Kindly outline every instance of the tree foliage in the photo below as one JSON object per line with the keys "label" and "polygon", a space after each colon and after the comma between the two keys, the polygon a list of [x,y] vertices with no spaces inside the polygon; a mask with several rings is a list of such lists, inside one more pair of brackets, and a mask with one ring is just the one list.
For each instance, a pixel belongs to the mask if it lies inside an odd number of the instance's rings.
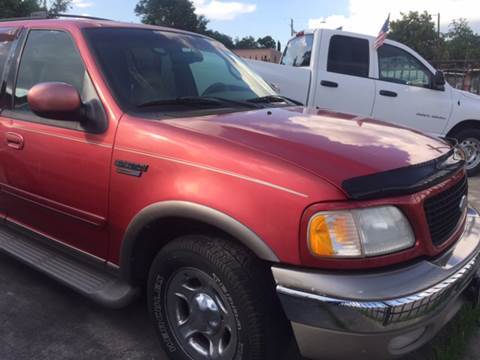
{"label": "tree foliage", "polygon": [[49,14],[66,13],[71,7],[72,0],[54,0],[50,2],[48,9],[47,9]]}
{"label": "tree foliage", "polygon": [[248,36],[241,39],[238,39],[238,37],[235,41],[235,48],[240,49],[253,49],[258,48],[260,47],[258,43],[255,39],[255,38],[251,36]]}
{"label": "tree foliage", "polygon": [[198,16],[195,12],[195,8],[193,4],[190,0],[140,0],[135,9],[136,15],[141,17],[141,21],[147,24],[165,26],[200,33],[206,33],[208,21],[204,16]]}
{"label": "tree foliage", "polygon": [[473,59],[477,60],[480,59],[480,36],[473,31],[466,20],[466,19],[461,18],[453,21],[450,25],[449,31],[446,33],[448,57],[452,60],[464,60]]}
{"label": "tree foliage", "polygon": [[211,30],[207,30],[205,34],[216,40],[220,42],[226,47],[232,50],[235,46],[233,39],[229,36],[220,32]]}
{"label": "tree foliage", "polygon": [[432,15],[426,12],[421,13],[414,11],[412,11],[407,14],[403,13],[401,14],[402,18],[396,21],[390,22],[391,31],[388,35],[388,38],[402,43],[410,47],[421,54],[427,59],[432,59],[438,55],[439,48],[441,47],[442,39],[438,37],[435,23],[432,18]]}
{"label": "tree foliage", "polygon": [[270,36],[268,35],[266,36],[258,39],[257,42],[260,48],[271,48],[275,49],[276,47],[276,43],[274,39]]}
{"label": "tree foliage", "polygon": [[270,36],[268,35],[261,38],[256,39],[252,36],[247,36],[240,39],[236,38],[234,46],[238,49],[250,49],[267,48],[271,48],[276,49],[277,45],[276,41]]}
{"label": "tree foliage", "polygon": [[[28,17],[34,12],[43,10],[47,10],[51,14],[65,12],[71,7],[72,0],[55,0],[51,1],[37,0],[0,0],[0,18]],[[47,5],[47,9],[45,9],[45,5]]]}
{"label": "tree foliage", "polygon": [[0,0],[0,18],[26,17],[29,16],[33,12],[40,10],[40,6],[37,0]]}

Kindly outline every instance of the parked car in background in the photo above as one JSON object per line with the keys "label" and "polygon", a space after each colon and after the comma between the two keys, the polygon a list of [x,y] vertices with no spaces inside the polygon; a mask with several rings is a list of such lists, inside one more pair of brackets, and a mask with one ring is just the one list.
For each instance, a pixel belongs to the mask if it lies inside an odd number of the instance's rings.
{"label": "parked car in background", "polygon": [[332,112],[300,107],[275,94],[269,86],[221,44],[204,36],[173,29],[96,20],[35,20],[0,22],[0,138],[0,249],[103,305],[115,308],[125,307],[145,290],[151,319],[169,360],[291,360],[301,355],[314,359],[342,358],[381,359],[406,354],[426,343],[451,319],[468,299],[478,299],[479,292],[476,272],[479,267],[480,225],[477,211],[468,207],[463,152],[442,140],[380,122]]}
{"label": "parked car in background", "polygon": [[272,84],[280,94],[296,100],[306,105],[370,117],[419,130],[434,136],[449,137],[457,139],[467,155],[467,170],[470,175],[480,172],[480,96],[452,88],[444,79],[443,74],[437,71],[417,53],[403,44],[389,40],[377,50],[373,47],[374,37],[337,30],[318,29],[298,33],[287,45],[279,65],[249,60],[250,66],[266,80]]}

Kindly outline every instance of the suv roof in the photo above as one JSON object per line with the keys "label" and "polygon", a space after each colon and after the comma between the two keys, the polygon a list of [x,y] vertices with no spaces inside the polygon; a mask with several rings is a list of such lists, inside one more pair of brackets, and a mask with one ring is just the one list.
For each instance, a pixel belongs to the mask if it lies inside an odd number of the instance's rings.
{"label": "suv roof", "polygon": [[[0,21],[0,27],[12,27],[16,26],[35,27],[49,27],[64,28],[75,27],[80,29],[93,27],[126,28],[138,28],[160,30],[188,34],[208,38],[215,41],[209,37],[204,35],[187,31],[169,27],[117,21],[83,16],[66,15],[67,19],[57,18],[42,18],[38,17],[11,19],[7,19]],[[59,14],[59,17],[66,17],[62,14]]]}

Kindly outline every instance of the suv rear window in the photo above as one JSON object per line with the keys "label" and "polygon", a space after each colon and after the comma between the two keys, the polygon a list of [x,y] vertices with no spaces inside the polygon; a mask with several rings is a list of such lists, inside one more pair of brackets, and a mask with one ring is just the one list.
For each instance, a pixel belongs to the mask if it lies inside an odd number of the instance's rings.
{"label": "suv rear window", "polygon": [[339,35],[335,35],[331,37],[328,55],[327,71],[337,73],[362,77],[368,77],[369,73],[369,44],[368,40]]}
{"label": "suv rear window", "polygon": [[297,37],[289,41],[282,58],[281,64],[290,66],[301,67],[306,67],[310,66],[311,56],[313,44],[313,34],[309,34]]}
{"label": "suv rear window", "polygon": [[0,28],[0,79],[3,79],[3,73],[5,66],[11,47],[13,41],[15,37],[16,29],[14,28]]}

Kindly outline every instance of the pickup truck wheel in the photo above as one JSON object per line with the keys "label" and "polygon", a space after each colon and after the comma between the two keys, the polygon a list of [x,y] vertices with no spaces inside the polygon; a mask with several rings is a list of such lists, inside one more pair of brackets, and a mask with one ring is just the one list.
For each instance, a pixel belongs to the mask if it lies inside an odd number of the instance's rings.
{"label": "pickup truck wheel", "polygon": [[474,129],[467,129],[458,133],[455,137],[464,151],[466,155],[466,167],[468,175],[471,176],[478,174],[480,171],[480,130]]}
{"label": "pickup truck wheel", "polygon": [[150,315],[158,334],[162,347],[172,360],[204,360],[208,359],[229,360],[241,360],[280,359],[290,336],[289,328],[275,294],[272,282],[268,277],[268,268],[245,249],[233,243],[220,239],[200,235],[182,237],[171,242],[159,252],[151,266],[148,283],[148,303]]}

